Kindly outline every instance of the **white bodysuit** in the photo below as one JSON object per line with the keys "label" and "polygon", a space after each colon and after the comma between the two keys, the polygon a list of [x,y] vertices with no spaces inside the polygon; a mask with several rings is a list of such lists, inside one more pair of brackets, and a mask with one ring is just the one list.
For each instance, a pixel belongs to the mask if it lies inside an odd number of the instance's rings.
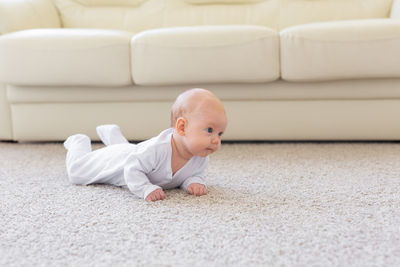
{"label": "white bodysuit", "polygon": [[[110,184],[118,186],[127,186],[131,192],[140,197],[145,199],[149,193],[159,188],[168,189],[179,187],[187,191],[187,187],[192,183],[197,183],[205,185],[204,176],[205,169],[208,163],[208,157],[202,157],[194,156],[180,169],[173,176],[171,165],[172,148],[171,141],[173,130],[172,128],[162,131],[159,135],[148,140],[137,144],[129,144],[119,131],[119,127],[115,125],[107,125],[98,127],[99,136],[107,146],[103,148],[92,151],[89,136],[78,134],[69,137],[64,144],[68,151],[66,160],[67,172],[71,183],[88,185],[86,184],[101,183]],[[108,126],[114,127],[111,137],[106,131],[99,130]],[[113,142],[108,140],[118,140]]]}

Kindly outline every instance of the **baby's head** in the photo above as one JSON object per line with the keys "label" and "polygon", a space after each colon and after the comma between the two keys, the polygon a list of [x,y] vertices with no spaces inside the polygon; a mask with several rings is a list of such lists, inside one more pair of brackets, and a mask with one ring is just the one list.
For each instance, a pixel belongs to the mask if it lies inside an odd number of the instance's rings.
{"label": "baby's head", "polygon": [[171,125],[174,129],[174,134],[176,134],[176,141],[180,142],[191,155],[206,156],[214,152],[220,148],[222,135],[226,129],[227,121],[225,110],[220,100],[214,94],[209,91],[204,89],[197,88],[186,91],[178,96],[172,107],[171,114]]}

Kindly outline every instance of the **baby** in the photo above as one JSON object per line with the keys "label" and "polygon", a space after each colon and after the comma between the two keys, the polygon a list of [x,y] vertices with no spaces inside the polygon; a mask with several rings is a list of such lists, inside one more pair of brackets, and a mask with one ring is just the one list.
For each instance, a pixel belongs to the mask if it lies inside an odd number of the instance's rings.
{"label": "baby", "polygon": [[204,174],[208,161],[208,155],[218,150],[221,144],[221,138],[227,126],[227,119],[224,108],[221,102],[214,94],[207,90],[198,88],[189,90],[179,95],[172,107],[171,114],[171,128],[165,130],[157,136],[136,145],[128,143],[117,125],[103,125],[96,128],[100,138],[107,147],[91,151],[91,141],[88,136],[81,134],[72,135],[63,143],[68,152],[66,158],[67,173],[72,184],[81,184],[104,183],[119,186],[127,186],[131,192],[147,201],[163,200],[165,196],[163,189],[169,189],[179,187],[191,194],[197,196],[206,195],[206,188],[204,178]]}

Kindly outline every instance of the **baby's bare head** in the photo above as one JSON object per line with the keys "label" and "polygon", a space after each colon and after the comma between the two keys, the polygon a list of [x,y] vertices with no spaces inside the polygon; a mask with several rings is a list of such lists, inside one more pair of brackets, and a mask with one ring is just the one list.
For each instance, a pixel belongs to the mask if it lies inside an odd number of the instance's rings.
{"label": "baby's bare head", "polygon": [[225,115],[225,111],[222,103],[216,95],[209,91],[205,89],[198,88],[194,88],[186,91],[179,95],[176,100],[172,107],[171,112],[171,127],[175,127],[178,118],[183,117],[187,117],[194,114],[198,113],[202,113],[206,111],[211,109],[223,112]]}

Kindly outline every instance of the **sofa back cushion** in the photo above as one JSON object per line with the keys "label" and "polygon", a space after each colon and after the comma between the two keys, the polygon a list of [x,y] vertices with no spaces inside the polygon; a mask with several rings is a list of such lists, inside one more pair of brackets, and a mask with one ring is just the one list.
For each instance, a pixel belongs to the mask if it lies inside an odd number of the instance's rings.
{"label": "sofa back cushion", "polygon": [[157,28],[180,26],[211,25],[242,24],[261,25],[278,30],[294,25],[320,21],[340,20],[389,17],[392,0],[53,0],[59,11],[64,27],[73,28],[99,28],[124,30],[134,32]]}
{"label": "sofa back cushion", "polygon": [[393,0],[393,2],[390,15],[391,18],[398,19],[400,18],[400,0]]}
{"label": "sofa back cushion", "polygon": [[392,0],[281,0],[280,19],[280,29],[295,25],[316,22],[342,20],[364,19],[373,18],[389,18]]}
{"label": "sofa back cushion", "polygon": [[56,9],[50,0],[36,0],[32,1],[26,0],[0,0],[0,34],[3,34],[26,29],[41,28],[57,28],[61,26],[59,17]]}

